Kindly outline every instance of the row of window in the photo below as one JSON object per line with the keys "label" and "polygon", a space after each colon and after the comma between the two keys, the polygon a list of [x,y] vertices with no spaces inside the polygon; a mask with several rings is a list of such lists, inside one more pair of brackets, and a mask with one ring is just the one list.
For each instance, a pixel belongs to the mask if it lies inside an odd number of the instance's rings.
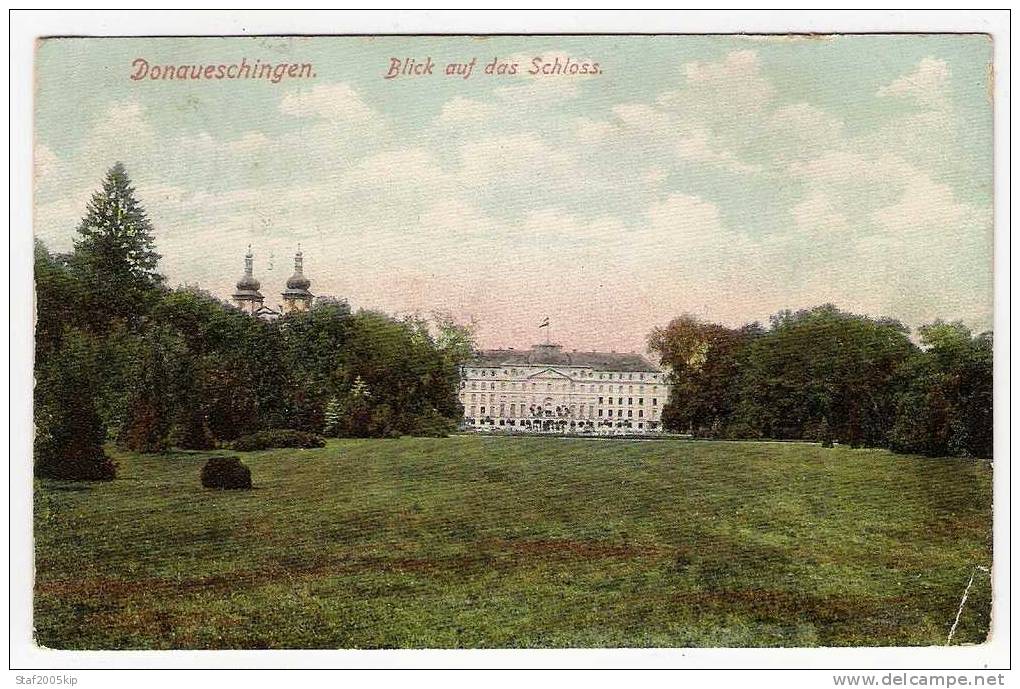
{"label": "row of window", "polygon": [[[567,428],[568,426],[566,420],[534,420],[522,419],[518,422],[512,419],[506,420],[502,419],[498,420],[482,418],[478,419],[470,418],[465,421],[473,424],[485,426],[515,427],[551,430],[557,428]],[[634,424],[630,421],[601,421],[597,424],[593,421],[584,421],[576,422],[570,421],[569,428],[592,429],[605,427],[628,428],[634,428]],[[654,431],[659,425],[655,422],[648,422],[647,428]],[[637,422],[636,428],[645,429],[645,422]]]}
{"label": "row of window", "polygon": [[[642,381],[647,379],[653,381],[658,380],[658,374],[638,372],[640,373],[598,373],[598,379],[603,380],[638,380]],[[465,369],[466,376],[496,377],[498,369]],[[502,369],[502,375],[514,377],[520,375],[525,375],[535,370],[544,370],[544,367],[536,367],[536,369]],[[595,371],[572,371],[573,376],[580,377],[596,378]]]}
{"label": "row of window", "polygon": [[[634,405],[634,398],[628,396],[627,401],[627,405]],[[617,398],[617,405],[621,407],[624,403],[622,397]],[[638,406],[644,405],[644,398],[638,398]],[[652,398],[652,405],[657,407],[657,398]],[[608,404],[613,404],[613,398],[609,396],[608,400]],[[598,402],[601,404],[603,404],[604,397],[599,397]]]}
{"label": "row of window", "polygon": [[[573,383],[560,383],[555,389],[552,382],[546,382],[546,390],[573,391],[578,391],[578,387]],[[528,390],[528,382],[509,382],[509,390]],[[475,381],[471,380],[469,385],[470,389],[487,389],[485,381]],[[593,384],[588,386],[587,392],[595,393],[597,387]],[[499,389],[504,390],[508,389],[508,383],[502,380]],[[496,390],[496,382],[488,382],[488,389]],[[530,382],[530,390],[537,390],[538,383]],[[638,385],[638,392],[642,394],[645,390],[645,385]],[[627,392],[634,392],[634,385],[627,385]],[[624,393],[624,386],[618,385],[616,391]],[[461,381],[461,388],[469,387],[467,381]],[[598,385],[598,392],[603,392],[606,386]],[[584,384],[579,387],[579,392],[586,392]],[[658,392],[658,385],[652,385],[653,392]],[[611,384],[608,388],[608,392],[614,392]]]}
{"label": "row of window", "polygon": [[[628,409],[626,414],[627,418],[634,418],[633,410]],[[607,417],[614,417],[613,409],[607,409]],[[638,409],[638,418],[644,418],[644,410]],[[617,417],[623,417],[623,410],[618,410]],[[598,416],[602,417],[602,409],[598,409]]]}
{"label": "row of window", "polygon": [[[508,416],[512,418],[523,417],[546,416],[545,411],[540,407],[520,405],[511,403],[508,410],[506,404],[500,404],[498,410],[498,416],[504,418]],[[595,408],[589,404],[586,411],[585,406],[581,405],[578,416],[572,406],[569,410],[556,407],[556,416],[568,415],[572,417],[583,418],[595,418]],[[491,414],[497,414],[496,408],[483,405],[477,407],[473,405],[470,408],[470,416],[473,417],[477,415],[486,416],[487,412]],[[614,417],[614,410],[598,408],[596,417]],[[630,409],[626,411],[626,418],[634,418],[634,410]],[[625,409],[616,410],[616,417],[623,418]],[[644,419],[644,410],[639,408],[637,418]]]}
{"label": "row of window", "polygon": [[[600,396],[598,399],[598,404],[601,405],[607,404],[612,406],[614,398],[610,397],[608,398]],[[626,404],[628,406],[634,406],[634,398],[628,396]],[[624,406],[624,398],[620,397],[615,399],[617,400],[617,406]],[[471,402],[477,401],[478,394],[471,392],[470,397]],[[644,405],[644,398],[638,398],[637,402],[639,407]],[[657,406],[657,398],[651,398],[651,406]],[[490,395],[490,399],[494,400],[496,396]],[[482,399],[484,399],[486,395],[482,394]]]}

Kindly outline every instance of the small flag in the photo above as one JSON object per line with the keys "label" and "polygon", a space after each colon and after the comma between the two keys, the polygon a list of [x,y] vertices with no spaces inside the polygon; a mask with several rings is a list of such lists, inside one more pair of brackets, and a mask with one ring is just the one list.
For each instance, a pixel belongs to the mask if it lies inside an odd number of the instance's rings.
{"label": "small flag", "polygon": [[549,319],[547,316],[543,321],[538,327],[541,328],[550,326],[549,325]]}

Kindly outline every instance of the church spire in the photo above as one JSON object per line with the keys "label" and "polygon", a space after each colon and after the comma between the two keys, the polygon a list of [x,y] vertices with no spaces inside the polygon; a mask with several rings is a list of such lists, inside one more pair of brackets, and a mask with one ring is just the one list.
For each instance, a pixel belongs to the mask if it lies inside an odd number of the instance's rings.
{"label": "church spire", "polygon": [[295,311],[307,311],[314,296],[309,292],[310,281],[303,273],[303,254],[299,245],[295,257],[295,272],[287,281],[285,290],[283,294],[284,304],[284,312],[289,313]]}
{"label": "church spire", "polygon": [[262,306],[264,298],[259,291],[261,284],[253,275],[253,255],[250,243],[246,251],[244,275],[236,284],[236,292],[232,295],[235,305],[248,313],[253,313]]}

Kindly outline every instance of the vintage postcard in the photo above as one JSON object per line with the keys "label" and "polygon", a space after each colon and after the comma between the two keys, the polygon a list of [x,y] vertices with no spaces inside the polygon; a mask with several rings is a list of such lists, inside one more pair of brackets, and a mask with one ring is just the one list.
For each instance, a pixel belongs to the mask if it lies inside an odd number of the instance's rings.
{"label": "vintage postcard", "polygon": [[951,647],[987,643],[1005,621],[993,616],[993,264],[993,39],[975,33],[855,35],[422,35],[417,36],[45,37],[35,44],[34,161],[33,635],[38,648],[62,650],[455,649]]}

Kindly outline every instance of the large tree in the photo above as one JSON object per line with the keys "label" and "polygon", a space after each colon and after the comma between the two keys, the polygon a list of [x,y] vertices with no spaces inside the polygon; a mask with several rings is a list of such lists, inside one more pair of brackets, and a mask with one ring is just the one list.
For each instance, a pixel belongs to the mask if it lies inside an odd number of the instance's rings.
{"label": "large tree", "polygon": [[68,480],[109,480],[115,477],[115,466],[104,450],[106,431],[97,409],[93,395],[99,384],[99,347],[94,336],[72,328],[66,328],[55,350],[38,367],[35,394],[35,473],[38,477]]}
{"label": "large tree", "polygon": [[685,315],[671,321],[666,327],[654,329],[649,339],[649,349],[658,354],[670,372],[671,391],[669,399],[663,409],[663,423],[666,428],[708,437],[754,436],[754,430],[735,425],[733,416],[739,401],[739,387],[736,383],[741,374],[747,345],[762,332],[760,326],[756,323],[735,329],[712,323],[705,323],[690,315]]}
{"label": "large tree", "polygon": [[206,443],[204,427],[218,440],[230,440],[263,427],[293,427],[292,401],[296,388],[283,338],[284,328],[247,315],[197,288],[179,288],[165,293],[151,311],[151,330],[158,326],[166,329],[164,343],[172,346],[154,350],[139,359],[164,351],[172,355],[164,362],[158,356],[150,368],[174,370],[175,383],[156,396],[158,381],[154,380],[137,391],[152,400],[170,399],[156,408],[172,411],[175,430],[172,437],[187,446]]}
{"label": "large tree", "polygon": [[123,393],[130,402],[118,435],[118,444],[125,449],[147,453],[164,452],[169,449],[173,421],[181,405],[193,403],[185,397],[192,363],[185,344],[180,335],[164,324],[155,324],[148,327],[141,339],[134,379]]}
{"label": "large tree", "polygon": [[993,446],[993,349],[991,332],[975,336],[961,323],[936,322],[919,328],[918,333],[924,353],[910,362],[903,374],[909,382],[898,396],[895,420],[891,434],[891,447],[898,451],[937,456],[945,455],[991,457]]}
{"label": "large tree", "polygon": [[771,330],[749,346],[741,380],[741,403],[738,417],[767,437],[820,439],[821,429],[852,446],[881,446],[887,443],[890,423],[894,414],[896,394],[902,385],[901,367],[919,352],[909,339],[909,330],[899,322],[845,313],[830,304],[793,313],[783,312],[773,317]]}
{"label": "large tree", "polygon": [[118,162],[108,171],[101,190],[95,193],[88,204],[86,214],[78,228],[71,268],[95,303],[97,323],[101,327],[111,318],[121,318],[137,323],[155,300],[164,278],[157,271],[160,255],[156,252],[151,223],[138,200],[123,165]]}
{"label": "large tree", "polygon": [[35,239],[34,269],[36,305],[37,312],[35,331],[36,360],[38,365],[43,364],[52,351],[59,347],[64,331],[67,327],[81,327],[87,323],[87,316],[92,308],[91,300],[80,282],[66,266],[66,257],[51,255],[41,240]]}

